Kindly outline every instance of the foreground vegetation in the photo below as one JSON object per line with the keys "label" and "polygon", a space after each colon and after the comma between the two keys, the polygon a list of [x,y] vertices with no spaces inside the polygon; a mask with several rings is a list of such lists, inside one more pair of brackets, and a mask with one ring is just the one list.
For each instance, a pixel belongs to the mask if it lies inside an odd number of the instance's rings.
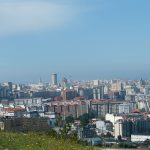
{"label": "foreground vegetation", "polygon": [[73,138],[68,139],[64,139],[64,137],[56,137],[53,135],[48,134],[50,133],[14,133],[0,132],[0,150],[5,150],[3,149],[12,150],[93,150],[93,149],[84,145],[80,144],[75,140],[73,142]]}

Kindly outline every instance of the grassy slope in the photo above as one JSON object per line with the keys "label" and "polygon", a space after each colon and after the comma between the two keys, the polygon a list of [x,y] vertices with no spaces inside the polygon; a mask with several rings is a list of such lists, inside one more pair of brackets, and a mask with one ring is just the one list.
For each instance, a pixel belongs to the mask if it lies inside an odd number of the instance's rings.
{"label": "grassy slope", "polygon": [[74,142],[69,141],[69,139],[64,140],[62,139],[56,139],[47,135],[44,134],[32,133],[25,134],[21,133],[10,133],[0,132],[0,150],[6,149],[11,150],[91,150],[91,148],[79,145]]}

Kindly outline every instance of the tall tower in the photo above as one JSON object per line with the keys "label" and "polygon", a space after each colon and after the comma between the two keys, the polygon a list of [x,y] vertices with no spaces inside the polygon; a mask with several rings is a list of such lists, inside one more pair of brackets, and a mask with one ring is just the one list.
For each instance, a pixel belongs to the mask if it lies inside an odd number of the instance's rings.
{"label": "tall tower", "polygon": [[53,85],[57,85],[57,75],[58,74],[54,73],[52,74],[51,75],[51,84]]}
{"label": "tall tower", "polygon": [[102,84],[101,86],[95,87],[93,90],[93,99],[103,99],[104,97],[104,86]]}

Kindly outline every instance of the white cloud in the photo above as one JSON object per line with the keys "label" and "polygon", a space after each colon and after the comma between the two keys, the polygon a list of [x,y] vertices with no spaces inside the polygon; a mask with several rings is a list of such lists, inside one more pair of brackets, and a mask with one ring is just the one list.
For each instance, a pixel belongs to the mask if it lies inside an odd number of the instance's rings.
{"label": "white cloud", "polygon": [[61,27],[69,23],[72,19],[78,15],[78,11],[77,11],[68,5],[59,4],[53,3],[51,3],[47,1],[42,2],[42,1],[16,1],[12,0],[14,1],[0,2],[0,36],[14,34],[22,32],[26,32],[44,30],[49,30]]}

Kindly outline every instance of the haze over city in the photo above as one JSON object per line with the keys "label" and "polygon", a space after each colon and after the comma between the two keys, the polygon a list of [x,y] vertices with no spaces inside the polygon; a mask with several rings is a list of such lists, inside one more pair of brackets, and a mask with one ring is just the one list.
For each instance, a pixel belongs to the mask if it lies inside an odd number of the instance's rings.
{"label": "haze over city", "polygon": [[145,150],[150,149],[150,61],[150,0],[47,0],[0,0],[0,150],[26,150],[30,149],[35,150],[71,150],[75,149],[80,150],[109,150],[138,149]]}
{"label": "haze over city", "polygon": [[76,80],[91,79],[111,79],[115,78],[132,79],[149,78],[150,74],[149,67],[150,63],[149,58],[150,50],[150,29],[149,31],[150,22],[149,18],[150,14],[150,0],[127,0],[123,1],[115,0],[96,0],[92,1],[88,0],[74,0],[70,1],[64,0],[59,1],[45,0],[39,1],[41,0],[0,0],[0,66],[1,70],[0,77],[0,81],[27,82],[36,82],[41,77],[45,82],[49,81],[50,75],[51,73],[56,72],[61,76],[72,76],[72,78]]}

